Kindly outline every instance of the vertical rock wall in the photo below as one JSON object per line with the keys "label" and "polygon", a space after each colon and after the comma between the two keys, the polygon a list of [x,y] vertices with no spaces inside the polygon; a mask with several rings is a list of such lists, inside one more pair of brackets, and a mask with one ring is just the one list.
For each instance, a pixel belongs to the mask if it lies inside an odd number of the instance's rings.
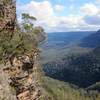
{"label": "vertical rock wall", "polygon": [[[43,92],[42,94],[43,89],[39,83],[41,75],[40,68],[39,59],[38,59],[40,51],[32,40],[32,39],[34,38],[30,39],[30,36],[28,33],[27,35],[23,33],[23,34],[18,30],[15,31],[16,23],[16,0],[0,0],[0,51],[1,49],[0,54],[1,59],[4,58],[5,65],[0,65],[0,100],[42,100],[39,98],[43,97]],[[36,31],[38,36],[36,37],[38,42],[43,40],[42,36],[44,36],[43,32],[44,32],[42,28],[38,27],[40,28],[36,28]],[[22,49],[23,53],[17,53],[20,51],[21,52]],[[47,99],[42,99],[45,100],[49,100]],[[11,48],[15,47],[14,48],[14,49]],[[17,40],[16,38],[17,36]],[[8,50],[9,49],[11,50]],[[9,51],[11,52],[8,52]]]}
{"label": "vertical rock wall", "polygon": [[15,22],[16,18],[16,1],[14,0],[0,0],[0,31],[4,31],[4,29],[7,30],[13,31],[14,30],[16,21]]}
{"label": "vertical rock wall", "polygon": [[[37,58],[39,51],[35,45],[30,49],[34,49],[29,53],[25,52],[22,54],[20,56],[11,54],[8,58],[6,56],[5,65],[0,65],[0,72],[3,72],[1,73],[0,74],[1,79],[0,82],[0,100],[39,100],[42,94],[41,93],[41,86],[38,85],[38,74],[41,74],[38,72],[39,68],[39,63]],[[14,30],[16,26],[16,0],[0,0],[0,45],[9,43],[8,46],[9,46],[12,41],[10,41],[13,37],[16,34]],[[18,49],[19,45],[21,47],[23,46],[19,44],[17,47]],[[25,40],[28,38],[24,38]],[[7,49],[9,48],[7,47],[6,47]],[[23,39],[22,41],[24,41]],[[27,42],[26,44],[28,44]],[[34,44],[33,42],[32,44]],[[28,47],[27,49],[29,49]],[[6,90],[5,88],[6,86]],[[7,98],[6,96],[7,94]]]}

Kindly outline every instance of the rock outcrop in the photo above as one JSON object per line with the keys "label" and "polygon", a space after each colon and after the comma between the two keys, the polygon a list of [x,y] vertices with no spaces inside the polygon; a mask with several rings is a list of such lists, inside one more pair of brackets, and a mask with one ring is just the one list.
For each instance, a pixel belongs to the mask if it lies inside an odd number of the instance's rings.
{"label": "rock outcrop", "polygon": [[16,1],[14,0],[0,0],[0,31],[4,31],[4,28],[6,30],[13,31],[14,30],[16,21],[15,22],[16,18],[16,8],[15,4],[16,6]]}
{"label": "rock outcrop", "polygon": [[[2,49],[2,44],[5,42],[3,41],[7,41],[4,39],[9,39],[9,35],[11,37],[14,31],[16,22],[16,11],[15,0],[0,0],[0,57],[2,57],[2,51],[5,51],[3,50]],[[11,93],[11,89],[9,83],[9,78],[8,74],[5,74],[5,72],[3,70],[4,65],[0,65],[0,100],[16,100],[16,96],[15,95]],[[5,36],[6,34],[6,38]]]}
{"label": "rock outcrop", "polygon": [[13,62],[11,66],[11,64],[7,65],[6,66],[3,70],[5,72],[9,75],[9,83],[10,87],[15,89],[15,92],[17,100],[39,100],[39,99],[42,94],[41,90],[41,86],[38,83],[38,75],[37,77],[38,69],[38,50],[35,50],[35,52],[33,52],[33,55],[31,59],[30,55],[25,55],[18,57],[14,57],[12,62]]}
{"label": "rock outcrop", "polygon": [[[0,51],[0,55],[2,59],[3,55],[5,57],[4,61],[5,63],[4,65],[0,65],[0,100],[39,100],[39,99],[42,95],[42,89],[38,82],[40,77],[39,74],[40,74],[39,69],[39,59],[38,61],[39,55],[39,49],[37,49],[36,45],[31,41],[29,36],[24,34],[19,34],[15,32],[16,24],[16,5],[15,1],[17,0],[0,0],[0,49],[2,52]],[[39,29],[35,30],[40,34],[43,30],[39,28]],[[26,46],[25,48],[23,47]],[[17,36],[17,40],[16,38]],[[32,47],[31,45],[32,43]],[[19,53],[20,51],[21,53]],[[22,52],[21,51],[22,49]]]}

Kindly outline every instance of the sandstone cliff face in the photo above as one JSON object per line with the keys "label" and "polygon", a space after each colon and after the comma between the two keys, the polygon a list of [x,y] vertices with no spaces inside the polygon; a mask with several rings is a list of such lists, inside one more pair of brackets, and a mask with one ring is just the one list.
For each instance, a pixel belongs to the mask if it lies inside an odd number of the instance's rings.
{"label": "sandstone cliff face", "polygon": [[[22,44],[28,44],[29,46],[32,41],[27,40],[28,36],[27,38],[25,34],[25,39],[24,37],[18,38],[22,34],[16,35],[19,33],[15,33],[16,21],[16,5],[15,0],[0,0],[0,44],[1,48],[0,49],[4,49],[3,53],[1,54],[5,54],[6,57],[4,61],[5,63],[4,65],[0,65],[0,100],[40,100],[40,98],[42,95],[42,89],[38,82],[39,80],[39,74],[40,76],[39,67],[39,60],[38,62],[39,52],[40,52],[34,44],[34,43],[31,44],[35,46],[33,46],[24,50],[22,54],[21,53],[18,55],[15,53],[14,53],[16,49],[20,51],[25,47],[22,46],[26,46]],[[6,56],[6,54],[5,50],[9,48],[12,49],[13,45],[14,47],[13,51],[9,53]],[[16,43],[14,45],[12,42],[12,41]],[[42,30],[37,31],[40,32],[39,35],[41,32]],[[17,36],[17,39],[15,38],[13,38]],[[29,43],[25,43],[28,42],[30,42]],[[19,38],[19,42],[18,40]],[[27,45],[26,47],[28,47]],[[15,45],[17,46],[14,46]],[[29,49],[31,50],[28,50]]]}
{"label": "sandstone cliff face", "polygon": [[[2,42],[1,38],[2,40],[4,35],[5,34],[7,33],[9,37],[9,31],[10,32],[11,32],[10,34],[12,34],[14,30],[15,26],[14,23],[15,25],[16,15],[16,9],[14,1],[10,0],[0,0],[0,47],[1,45],[1,40]],[[6,72],[3,71],[3,69],[4,65],[0,65],[0,100],[17,100],[16,97],[17,96],[11,93],[11,88],[9,84],[9,75],[4,73]]]}
{"label": "sandstone cliff face", "polygon": [[12,89],[9,84],[9,75],[4,72],[3,69],[4,65],[0,65],[0,100],[18,100],[16,98],[16,94],[15,96],[14,91],[12,94]]}
{"label": "sandstone cliff face", "polygon": [[0,0],[0,31],[4,30],[4,29],[12,31],[10,30],[14,30],[16,17],[16,8],[15,3],[16,5],[15,0]]}
{"label": "sandstone cliff face", "polygon": [[[14,89],[15,93],[15,94],[14,96],[12,93],[9,95],[9,98],[13,98],[14,99],[8,99],[10,100],[17,100],[15,99],[20,100],[41,100],[39,99],[42,95],[42,89],[38,82],[39,78],[38,74],[39,72],[38,73],[39,68],[38,57],[38,51],[34,50],[36,51],[31,52],[33,53],[33,57],[32,55],[33,58],[31,58],[31,55],[23,55],[19,57],[16,57],[16,55],[12,61],[12,66],[10,62],[7,62],[6,67],[5,65],[5,69],[4,67],[3,70],[5,73],[6,74],[9,76],[9,81],[8,83],[10,87]],[[14,92],[12,90],[13,94]],[[12,96],[10,96],[11,94],[12,94]],[[14,98],[15,96],[17,98]],[[3,99],[6,100],[7,100],[7,99]],[[3,88],[3,85],[2,86]]]}

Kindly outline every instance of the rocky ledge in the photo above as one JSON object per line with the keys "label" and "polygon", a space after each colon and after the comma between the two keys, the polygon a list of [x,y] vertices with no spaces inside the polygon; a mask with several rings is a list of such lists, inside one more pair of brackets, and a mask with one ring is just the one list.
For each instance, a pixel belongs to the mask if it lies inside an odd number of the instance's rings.
{"label": "rocky ledge", "polygon": [[[1,72],[3,76],[0,76],[3,78],[0,78],[1,80],[0,86],[0,90],[5,91],[5,86],[7,90],[8,88],[8,92],[9,92],[10,87],[12,90],[13,88],[13,93],[15,94],[10,93],[6,93],[5,94],[5,98],[7,94],[9,94],[9,96],[5,99],[3,100],[17,100],[15,99],[20,100],[39,100],[39,98],[40,98],[42,94],[41,89],[42,89],[40,85],[38,83],[38,78],[39,78],[37,74],[38,74],[38,69],[39,63],[37,62],[38,60],[38,56],[39,50],[37,49],[33,51],[32,54],[24,55],[18,57],[12,56],[10,57],[8,61],[6,61],[5,65],[0,71]],[[4,95],[3,97],[0,95],[1,100],[4,98]]]}

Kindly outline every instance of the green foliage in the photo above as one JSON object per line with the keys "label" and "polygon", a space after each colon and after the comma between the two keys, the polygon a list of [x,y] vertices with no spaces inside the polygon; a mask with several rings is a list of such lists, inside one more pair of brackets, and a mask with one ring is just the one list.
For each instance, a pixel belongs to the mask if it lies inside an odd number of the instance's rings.
{"label": "green foliage", "polygon": [[33,16],[28,15],[30,14],[24,13],[22,15],[22,19],[27,20],[29,19],[34,20],[38,20]]}
{"label": "green foliage", "polygon": [[33,28],[33,24],[25,24],[24,27],[25,30],[31,30]]}
{"label": "green foliage", "polygon": [[38,40],[38,36],[41,37],[40,33],[41,35],[41,31],[37,31],[40,32],[38,35],[36,32],[37,36],[33,35],[35,34],[35,30],[34,32],[35,28],[33,26],[33,22],[36,21],[36,18],[27,14],[23,13],[25,14],[22,14],[23,22],[22,26],[23,28],[22,32],[19,30],[13,31],[8,29],[7,31],[6,29],[1,32],[0,33],[0,60],[3,60],[4,56],[7,55],[5,56],[12,54],[14,54],[19,55],[30,51],[34,48],[36,48],[37,44],[38,44],[36,40],[37,38]]}
{"label": "green foliage", "polygon": [[[0,60],[1,60],[4,58],[2,57],[8,54],[10,54],[15,52],[18,53],[16,51],[20,48],[17,46],[22,44],[22,38],[20,34],[15,32],[16,33],[12,33],[13,35],[11,38],[11,33],[8,31],[2,31],[4,32],[0,33]],[[17,47],[18,47],[18,48],[17,49]],[[21,51],[20,50],[20,52],[21,52]]]}
{"label": "green foliage", "polygon": [[22,15],[23,22],[23,26],[22,24],[24,31],[29,32],[31,32],[32,34],[33,26],[34,21],[38,20],[34,17],[29,15],[30,14],[24,13]]}
{"label": "green foliage", "polygon": [[44,40],[45,38],[45,33],[43,28],[39,26],[38,27],[34,27],[34,21],[38,20],[34,17],[29,15],[30,14],[23,13],[22,16],[23,21],[22,26],[22,30],[26,33],[33,37],[36,42],[38,43]]}
{"label": "green foliage", "polygon": [[87,91],[83,89],[77,87],[73,85],[67,83],[61,82],[57,80],[52,79],[48,77],[43,77],[43,84],[42,84],[45,89],[48,93],[48,95],[52,97],[53,99],[50,100],[99,100],[100,98],[100,93],[98,92],[91,91]]}

